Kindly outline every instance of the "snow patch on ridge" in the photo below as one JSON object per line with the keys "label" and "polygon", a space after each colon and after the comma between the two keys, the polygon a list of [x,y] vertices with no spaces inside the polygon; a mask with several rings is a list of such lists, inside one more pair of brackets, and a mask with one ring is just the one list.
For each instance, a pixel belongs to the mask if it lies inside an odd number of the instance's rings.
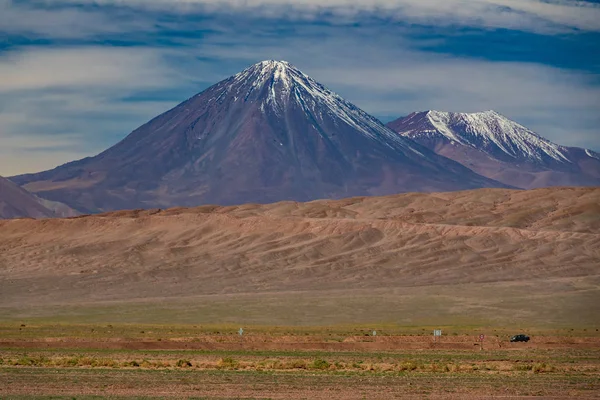
{"label": "snow patch on ridge", "polygon": [[588,149],[585,149],[585,154],[592,158],[600,160],[600,154],[599,154]]}

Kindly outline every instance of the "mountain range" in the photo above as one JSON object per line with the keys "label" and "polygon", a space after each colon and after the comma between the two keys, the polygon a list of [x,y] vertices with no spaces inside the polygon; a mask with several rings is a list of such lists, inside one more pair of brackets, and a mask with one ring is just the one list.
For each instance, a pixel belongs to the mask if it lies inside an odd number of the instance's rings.
{"label": "mountain range", "polygon": [[483,176],[520,188],[529,189],[553,186],[600,186],[600,154],[585,149],[563,146],[553,143],[521,125],[494,111],[475,113],[457,113],[433,111],[412,113],[408,116],[389,123],[388,127],[402,135],[444,156],[454,160]]}
{"label": "mountain range", "polygon": [[385,125],[285,61],[263,61],[205,90],[138,128],[117,144],[96,156],[68,163],[48,171],[11,177],[12,181],[40,197],[65,204],[83,213],[95,213],[119,209],[162,208],[208,204],[229,205],[247,203],[267,203],[285,200],[304,201],[413,192],[433,192],[495,187],[503,188],[528,188],[557,185],[600,185],[600,156],[588,150],[558,146],[494,112],[466,114],[431,111],[413,114]]}
{"label": "mountain range", "polygon": [[460,164],[436,153],[394,132],[379,121],[315,81],[287,62],[263,61],[207,89],[137,129],[119,143],[99,155],[70,163],[50,171],[14,177],[15,182],[48,199],[64,202],[76,209],[87,212],[134,208],[161,208],[215,203],[222,205],[249,203],[266,203],[284,200],[307,201],[316,199],[389,194],[410,191],[440,191],[507,186],[477,174]]}

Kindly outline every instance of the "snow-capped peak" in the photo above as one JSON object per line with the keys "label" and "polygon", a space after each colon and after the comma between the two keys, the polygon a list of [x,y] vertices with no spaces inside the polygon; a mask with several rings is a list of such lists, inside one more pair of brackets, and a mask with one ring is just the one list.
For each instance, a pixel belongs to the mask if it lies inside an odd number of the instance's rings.
{"label": "snow-capped peak", "polygon": [[290,83],[295,78],[301,77],[308,78],[304,74],[290,63],[286,61],[265,60],[249,67],[234,76],[233,79],[234,83],[251,79],[257,85],[265,83],[265,81],[272,79],[278,82],[283,82],[288,88]]}
{"label": "snow-capped peak", "polygon": [[266,77],[273,76],[274,80],[281,81],[285,83],[289,82],[288,70],[292,70],[296,73],[301,72],[291,64],[286,61],[265,60],[249,68],[250,69],[255,71],[260,69],[259,75],[262,77]]}
{"label": "snow-capped peak", "polygon": [[414,149],[411,142],[393,132],[378,120],[371,116],[314,80],[287,61],[266,60],[253,65],[223,82],[222,88],[216,100],[223,98],[228,95],[241,101],[258,103],[261,111],[265,113],[269,112],[281,116],[291,109],[301,109],[316,123],[321,123],[326,118],[333,118],[336,124],[343,123],[359,131],[363,134],[393,148],[401,147],[420,154],[418,150]]}
{"label": "snow-capped peak", "polygon": [[252,68],[259,65],[264,69],[275,70],[284,70],[288,68],[290,68],[297,69],[290,63],[286,61],[266,60],[265,60],[251,67]]}
{"label": "snow-capped peak", "polygon": [[446,136],[449,140],[480,149],[489,153],[499,150],[511,157],[517,159],[526,159],[540,161],[547,157],[560,162],[570,162],[565,153],[565,148],[548,140],[519,124],[492,110],[474,113],[458,113],[433,111],[426,112],[426,118],[439,134]]}

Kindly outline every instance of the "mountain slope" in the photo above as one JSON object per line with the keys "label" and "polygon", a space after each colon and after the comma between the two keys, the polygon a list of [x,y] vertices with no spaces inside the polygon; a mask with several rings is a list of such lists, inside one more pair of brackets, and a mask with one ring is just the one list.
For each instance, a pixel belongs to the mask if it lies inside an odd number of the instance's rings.
{"label": "mountain slope", "polygon": [[519,124],[493,111],[477,113],[456,113],[432,111],[414,113],[386,125],[391,129],[446,157],[461,163],[477,173],[506,184],[527,189],[551,186],[600,186],[600,155],[590,150],[562,146],[551,142]]}
{"label": "mountain slope", "polygon": [[306,201],[321,198],[337,198],[358,195],[378,195],[409,191],[442,191],[503,185],[476,174],[460,165],[392,132],[377,120],[343,99],[286,62],[263,61],[211,87],[137,129],[121,142],[97,156],[74,162],[43,173],[14,177],[14,181],[49,199],[66,202],[77,209],[93,212],[118,209],[187,206],[214,203],[225,205],[253,202],[263,203],[284,200]]}
{"label": "mountain slope", "polygon": [[23,218],[45,218],[61,216],[72,216],[77,214],[64,205],[56,204],[43,200],[33,195],[7,179],[0,177],[0,219]]}

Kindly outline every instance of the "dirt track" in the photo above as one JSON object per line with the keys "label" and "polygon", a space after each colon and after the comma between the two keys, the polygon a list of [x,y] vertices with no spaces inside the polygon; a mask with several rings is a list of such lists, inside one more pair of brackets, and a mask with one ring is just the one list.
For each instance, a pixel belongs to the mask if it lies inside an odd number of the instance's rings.
{"label": "dirt track", "polygon": [[[433,342],[431,337],[419,336],[391,336],[375,338],[349,337],[341,341],[329,341],[316,339],[304,340],[294,337],[249,336],[241,340],[236,337],[226,336],[224,337],[202,337],[195,339],[145,340],[112,339],[100,340],[72,339],[66,338],[31,340],[0,340],[0,348],[13,348],[36,349],[44,348],[65,349],[158,350],[205,350],[234,351],[238,350],[271,351],[350,351],[364,352],[405,350],[429,350],[433,349],[448,350],[478,350],[480,345],[476,337],[443,338],[437,342]],[[487,349],[600,349],[600,337],[587,338],[537,337],[528,343],[512,343],[494,337],[485,339],[482,346]]]}

